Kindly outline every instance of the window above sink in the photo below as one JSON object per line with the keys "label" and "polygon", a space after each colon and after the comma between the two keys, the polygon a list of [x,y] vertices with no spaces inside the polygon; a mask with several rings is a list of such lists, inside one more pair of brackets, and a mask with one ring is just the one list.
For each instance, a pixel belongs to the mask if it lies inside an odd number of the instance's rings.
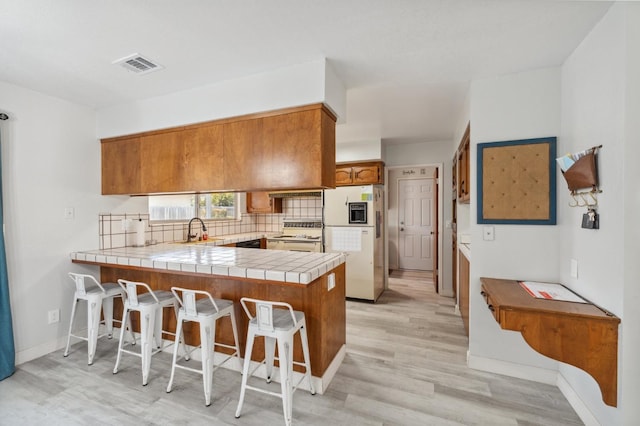
{"label": "window above sink", "polygon": [[154,222],[167,222],[188,221],[195,216],[208,221],[215,220],[240,220],[239,203],[239,197],[238,193],[207,193],[204,194],[153,195],[148,197],[149,219]]}

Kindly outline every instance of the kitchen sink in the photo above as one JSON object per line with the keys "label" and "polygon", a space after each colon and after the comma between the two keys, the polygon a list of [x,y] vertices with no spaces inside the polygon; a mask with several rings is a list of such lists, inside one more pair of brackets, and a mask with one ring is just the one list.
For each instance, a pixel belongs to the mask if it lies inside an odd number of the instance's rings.
{"label": "kitchen sink", "polygon": [[221,238],[208,238],[207,240],[197,241],[179,241],[171,242],[170,244],[194,245],[210,243],[222,240]]}

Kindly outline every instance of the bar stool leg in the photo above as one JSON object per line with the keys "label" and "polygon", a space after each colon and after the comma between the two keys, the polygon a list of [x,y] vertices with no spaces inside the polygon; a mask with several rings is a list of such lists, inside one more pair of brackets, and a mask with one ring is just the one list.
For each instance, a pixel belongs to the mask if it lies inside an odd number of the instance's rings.
{"label": "bar stool leg", "polygon": [[203,386],[205,395],[205,401],[207,407],[211,404],[211,397],[213,377],[213,341],[215,334],[215,319],[214,321],[201,322],[200,327],[201,353],[202,361]]}
{"label": "bar stool leg", "polygon": [[291,426],[292,410],[292,388],[291,384],[292,364],[292,356],[293,342],[287,341],[289,339],[277,338],[280,366],[281,390],[282,394],[283,410],[286,425]]}
{"label": "bar stool leg", "polygon": [[305,374],[308,381],[310,393],[313,395],[317,394],[314,387],[311,378],[310,357],[307,334],[306,331],[306,321],[300,329],[300,333],[304,358],[305,366]]}
{"label": "bar stool leg", "polygon": [[[108,337],[110,340],[113,336],[113,297],[107,297],[102,300],[102,310],[104,315],[104,319]],[[122,328],[122,323],[121,326]]]}
{"label": "bar stool leg", "polygon": [[[118,346],[117,357],[113,372],[113,374],[117,374],[119,365],[121,358],[123,344],[125,332],[121,331],[119,338],[119,342]],[[133,338],[133,331],[131,327],[130,312],[127,304],[125,301],[122,320],[122,324],[129,323],[130,330]],[[135,343],[135,337],[134,340]]]}
{"label": "bar stool leg", "polygon": [[142,310],[140,314],[141,324],[141,341],[142,375],[143,386],[147,386],[150,369],[152,350],[152,346],[154,339],[154,334],[157,312],[162,309],[160,307],[153,309],[148,309]]}
{"label": "bar stool leg", "polygon": [[99,297],[91,298],[87,299],[87,319],[88,329],[87,333],[88,353],[88,365],[92,365],[95,354],[97,343],[97,338],[99,329],[101,305],[101,298]]}
{"label": "bar stool leg", "polygon": [[233,334],[234,338],[234,343],[236,354],[237,361],[239,370],[242,371],[243,366],[240,357],[239,341],[238,337],[237,326],[235,315],[233,311],[231,311],[230,316],[232,327]]}
{"label": "bar stool leg", "polygon": [[177,360],[177,356],[179,348],[178,348],[181,337],[183,326],[183,316],[179,315],[177,324],[176,329],[176,333],[174,347],[172,362],[172,366],[171,371],[169,383],[166,391],[167,393],[171,392],[175,373],[175,367]]}
{"label": "bar stool leg", "polygon": [[155,344],[155,348],[162,348],[162,330],[163,310],[163,306],[158,306],[155,310],[154,322],[154,326],[149,330],[153,332],[152,340]]}
{"label": "bar stool leg", "polygon": [[252,351],[254,342],[255,334],[250,328],[247,335],[247,338],[242,376],[241,391],[238,405],[235,416],[236,418],[240,417],[241,412],[246,390],[251,360]]}
{"label": "bar stool leg", "polygon": [[273,376],[273,368],[275,355],[276,339],[272,337],[265,336],[265,366],[267,379],[267,383],[271,383]]}
{"label": "bar stool leg", "polygon": [[[190,358],[190,353],[187,349],[184,337],[183,335],[181,339],[176,339],[174,344],[177,346],[179,341],[182,344],[183,350],[185,354],[184,358],[188,361]],[[175,317],[177,322],[179,317],[180,307],[179,303],[175,300],[173,305]]]}
{"label": "bar stool leg", "polygon": [[68,335],[66,347],[63,356],[67,358],[69,351],[70,342],[75,315],[77,307],[78,299],[79,298],[75,297],[73,303],[71,311],[71,315]]}

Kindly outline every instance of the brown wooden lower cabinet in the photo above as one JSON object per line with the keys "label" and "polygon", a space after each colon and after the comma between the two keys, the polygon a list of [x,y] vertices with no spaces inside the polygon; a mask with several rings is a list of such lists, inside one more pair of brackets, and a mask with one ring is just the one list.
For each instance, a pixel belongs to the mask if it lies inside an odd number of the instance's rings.
{"label": "brown wooden lower cabinet", "polygon": [[589,373],[597,382],[602,393],[603,401],[609,406],[617,406],[617,380],[618,334],[619,318],[593,304],[541,299],[531,296],[519,285],[518,281],[482,277],[481,281],[482,285],[482,295],[487,303],[489,312],[504,330],[518,331],[533,349],[550,358],[572,365]]}
{"label": "brown wooden lower cabinet", "polygon": [[[321,378],[346,341],[345,264],[342,264],[307,285],[242,278],[152,270],[134,267],[123,267],[101,266],[101,282],[114,282],[120,278],[149,284],[155,290],[169,290],[173,286],[189,288],[209,291],[216,298],[234,300],[239,338],[239,345],[243,355],[245,350],[248,319],[239,302],[241,297],[287,302],[295,309],[305,312],[309,344],[312,375]],[[216,338],[219,342],[229,344],[233,343],[230,321],[223,318],[216,328]],[[184,330],[186,343],[190,345],[199,345],[199,331],[197,323],[185,323]],[[260,361],[264,360],[264,348],[263,339],[257,339],[252,354],[252,360]],[[176,321],[174,316],[165,314],[163,318],[163,329],[175,331]],[[303,356],[298,333],[294,342],[294,360],[302,362]],[[327,277],[330,272],[335,272],[336,285],[331,291],[327,290]],[[122,306],[117,299],[114,308],[114,317],[121,318]],[[133,314],[133,328],[139,330],[137,314]],[[294,365],[295,370],[302,371],[300,367]],[[228,352],[223,347],[216,350]],[[165,340],[173,337],[165,334]]]}

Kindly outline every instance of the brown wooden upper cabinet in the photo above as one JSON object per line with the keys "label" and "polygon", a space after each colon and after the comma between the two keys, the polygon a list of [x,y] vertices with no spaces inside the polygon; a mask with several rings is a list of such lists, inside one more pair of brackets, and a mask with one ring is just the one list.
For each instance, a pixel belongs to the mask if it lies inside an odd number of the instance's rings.
{"label": "brown wooden upper cabinet", "polygon": [[247,213],[282,213],[283,209],[282,198],[275,198],[269,197],[269,192],[248,192],[246,195],[246,207]]}
{"label": "brown wooden upper cabinet", "polygon": [[141,187],[145,193],[179,192],[189,187],[193,191],[207,191],[213,188],[220,188],[223,184],[223,166],[222,155],[223,151],[222,126],[216,125],[206,127],[187,129],[180,131],[154,134],[141,137]]}
{"label": "brown wooden upper cabinet", "polygon": [[470,203],[471,178],[470,169],[470,125],[468,124],[457,151],[457,194],[458,202],[465,204]]}
{"label": "brown wooden upper cabinet", "polygon": [[224,187],[230,190],[237,190],[264,187],[264,176],[269,173],[264,171],[270,167],[264,158],[268,156],[267,149],[262,141],[262,132],[263,118],[259,118],[233,122],[224,124],[224,166]]}
{"label": "brown wooden upper cabinet", "polygon": [[345,162],[336,164],[336,186],[350,186],[372,184],[384,184],[384,162],[378,161],[373,162]]}
{"label": "brown wooden upper cabinet", "polygon": [[335,188],[335,117],[323,103],[214,121],[205,123],[102,140],[102,191],[103,195],[220,191],[256,191]]}
{"label": "brown wooden upper cabinet", "polygon": [[136,194],[141,192],[140,171],[141,156],[140,155],[140,137],[135,136],[130,138],[120,138],[107,143],[101,143],[102,190],[102,194]]}

